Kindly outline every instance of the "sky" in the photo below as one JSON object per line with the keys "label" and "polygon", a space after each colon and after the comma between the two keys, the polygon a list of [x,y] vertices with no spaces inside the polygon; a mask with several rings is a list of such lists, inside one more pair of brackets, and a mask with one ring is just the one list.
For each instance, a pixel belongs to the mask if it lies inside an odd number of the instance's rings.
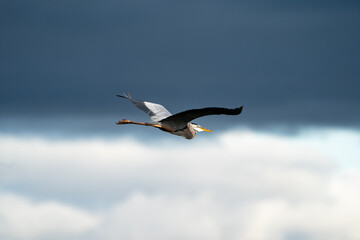
{"label": "sky", "polygon": [[[360,72],[360,2],[348,0],[233,1],[203,0],[190,1],[166,0],[145,1],[141,0],[6,1],[0,4],[0,238],[17,240],[68,239],[155,239],[274,240],[359,239],[360,193],[360,97],[358,93]],[[162,104],[172,113],[194,108],[211,107],[245,107],[240,116],[210,116],[195,120],[214,133],[200,133],[190,141],[154,129],[137,126],[116,126],[115,122],[124,118],[136,121],[148,121],[148,117],[124,99],[117,98],[116,94],[129,92],[134,98]]]}

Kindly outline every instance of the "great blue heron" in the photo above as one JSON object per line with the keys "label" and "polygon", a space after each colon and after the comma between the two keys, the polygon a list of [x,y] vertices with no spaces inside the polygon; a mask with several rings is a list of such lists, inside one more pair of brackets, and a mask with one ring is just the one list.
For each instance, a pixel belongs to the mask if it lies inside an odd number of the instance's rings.
{"label": "great blue heron", "polygon": [[150,115],[152,122],[148,122],[144,123],[140,122],[136,122],[124,119],[115,123],[119,125],[122,124],[135,124],[147,126],[152,126],[175,135],[181,136],[187,139],[191,139],[196,136],[196,132],[205,131],[212,132],[211,130],[204,128],[197,124],[189,122],[202,116],[213,115],[218,115],[222,114],[227,115],[237,115],[242,112],[243,106],[233,109],[214,107],[205,108],[199,109],[193,109],[185,111],[172,115],[166,108],[159,104],[133,99],[130,94],[129,95],[123,94],[116,96],[130,100],[134,105],[146,113]]}

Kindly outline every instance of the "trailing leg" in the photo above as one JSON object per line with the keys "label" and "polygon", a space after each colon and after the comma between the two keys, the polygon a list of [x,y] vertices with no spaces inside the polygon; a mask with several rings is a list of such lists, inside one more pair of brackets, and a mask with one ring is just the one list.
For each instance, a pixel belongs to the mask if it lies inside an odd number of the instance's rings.
{"label": "trailing leg", "polygon": [[146,126],[150,126],[155,127],[168,132],[173,132],[175,131],[167,127],[159,125],[160,124],[153,123],[149,123],[135,122],[130,120],[124,119],[115,123],[118,125],[125,124],[133,124]]}

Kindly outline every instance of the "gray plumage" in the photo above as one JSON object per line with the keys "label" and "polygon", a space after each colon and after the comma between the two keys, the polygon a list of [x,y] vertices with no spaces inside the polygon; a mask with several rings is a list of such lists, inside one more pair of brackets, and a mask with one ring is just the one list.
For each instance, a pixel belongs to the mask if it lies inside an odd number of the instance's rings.
{"label": "gray plumage", "polygon": [[151,120],[155,121],[159,121],[172,115],[170,112],[161,105],[160,104],[152,103],[144,101],[140,101],[132,98],[129,93],[127,96],[126,94],[116,95],[118,96],[129,100],[137,107],[141,110],[150,115]]}
{"label": "gray plumage", "polygon": [[185,111],[172,115],[166,108],[159,104],[133,99],[129,94],[122,94],[116,96],[130,100],[133,104],[141,110],[148,114],[153,122],[147,123],[141,123],[128,120],[123,120],[116,123],[119,124],[134,124],[157,127],[157,128],[175,135],[181,136],[187,139],[191,139],[195,137],[197,131],[207,131],[211,132],[211,130],[204,128],[197,124],[190,122],[195,119],[203,116],[214,115],[238,115],[242,112],[243,106],[237,108],[231,109],[225,108],[213,107],[198,109],[193,109]]}

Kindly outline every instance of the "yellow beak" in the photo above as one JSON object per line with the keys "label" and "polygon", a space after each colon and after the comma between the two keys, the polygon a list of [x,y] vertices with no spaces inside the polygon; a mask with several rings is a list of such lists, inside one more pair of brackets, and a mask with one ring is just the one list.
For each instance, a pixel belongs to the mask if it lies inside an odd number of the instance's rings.
{"label": "yellow beak", "polygon": [[213,132],[214,131],[201,127],[202,130],[205,131],[209,132]]}

